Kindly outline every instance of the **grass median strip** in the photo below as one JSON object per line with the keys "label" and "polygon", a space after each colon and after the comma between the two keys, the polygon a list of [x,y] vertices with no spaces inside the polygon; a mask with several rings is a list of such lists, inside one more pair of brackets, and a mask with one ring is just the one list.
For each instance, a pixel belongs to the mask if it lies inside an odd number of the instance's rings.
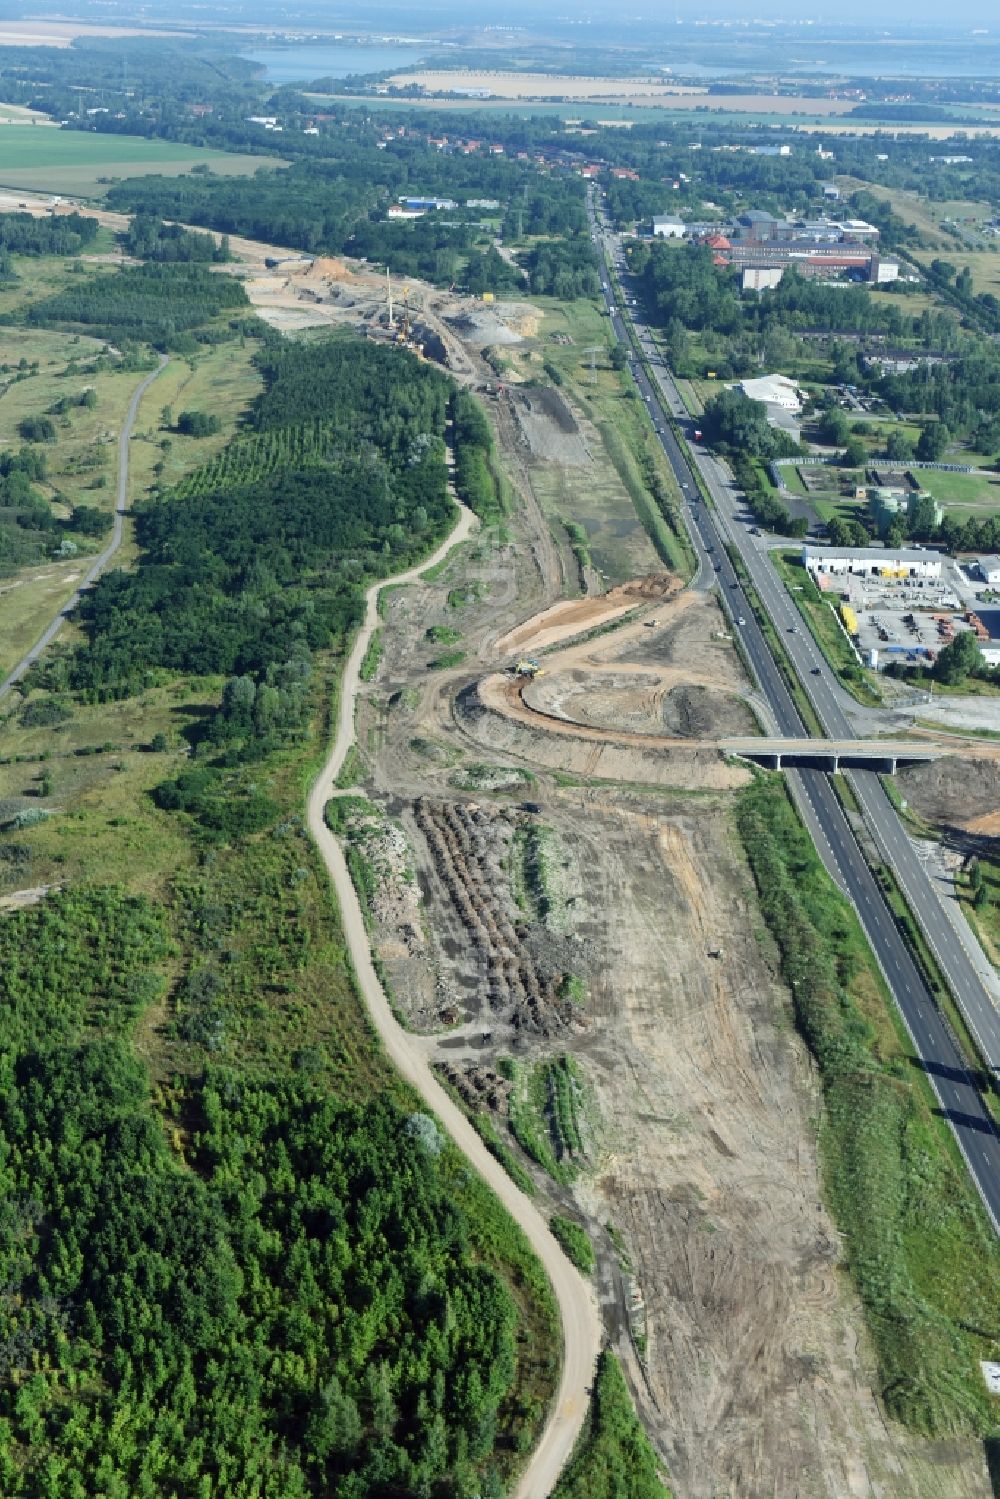
{"label": "grass median strip", "polygon": [[878,1361],[880,1390],[888,1412],[913,1429],[932,1436],[988,1432],[996,1416],[980,1372],[979,1360],[996,1356],[992,1333],[1000,1319],[1000,1250],[970,1180],[955,1161],[912,1058],[902,1046],[892,1006],[858,921],[826,873],[779,780],[763,776],[741,794],[736,818],[767,924],[779,948],[783,976],[791,989],[796,1021],[819,1067],[825,1105],[820,1138],[826,1192],[845,1241],[845,1256],[865,1309]]}
{"label": "grass median strip", "polygon": [[818,738],[826,738],[823,727],[805,692],[780,638],[752,582],[735,546],[729,544],[726,549],[738,579],[779,670],[791,695],[808,735]]}

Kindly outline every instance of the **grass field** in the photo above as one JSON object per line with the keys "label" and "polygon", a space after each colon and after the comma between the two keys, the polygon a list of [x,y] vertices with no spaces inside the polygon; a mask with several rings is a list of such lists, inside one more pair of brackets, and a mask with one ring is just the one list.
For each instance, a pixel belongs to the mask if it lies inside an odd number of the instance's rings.
{"label": "grass field", "polygon": [[144,138],[21,125],[6,125],[0,137],[0,186],[70,195],[86,199],[98,199],[104,196],[108,179],[159,173],[177,175],[199,164],[209,165],[215,173],[230,175],[250,175],[257,170],[285,164],[274,158],[229,153]]}
{"label": "grass field", "polygon": [[[968,267],[972,273],[973,291],[977,294],[987,292],[1000,296],[1000,242],[996,249],[980,250],[968,250],[958,245],[951,246],[948,254],[941,257],[960,268]],[[933,257],[925,253],[917,257],[927,265]]]}
{"label": "grass field", "polygon": [[919,481],[939,502],[950,510],[961,511],[979,511],[1000,508],[1000,475],[991,470],[968,475],[932,470],[917,470]]}
{"label": "grass field", "polygon": [[[20,448],[19,424],[24,418],[49,414],[55,426],[56,441],[41,444],[48,477],[35,486],[62,519],[81,503],[112,513],[117,496],[117,442],[131,396],[143,377],[142,371],[92,368],[104,342],[84,336],[41,329],[0,328],[0,409],[0,450]],[[238,419],[261,387],[251,362],[257,341],[245,338],[201,351],[187,359],[175,358],[151,387],[139,411],[130,450],[130,500],[134,501],[158,482],[167,486],[215,455],[233,433]],[[0,583],[0,675],[10,669],[72,595],[88,557],[102,548],[105,539],[76,538],[79,554],[73,561],[35,565]],[[0,311],[8,312],[65,286],[73,274],[63,258],[18,259],[16,283],[0,288]],[[210,411],[221,419],[220,433],[198,440],[167,430],[167,414],[171,423],[185,409]],[[118,564],[127,566],[136,553],[131,524],[127,522]],[[94,276],[114,274],[109,268],[88,266],[82,274]],[[74,404],[85,391],[92,392],[93,406]],[[68,407],[61,415],[52,409],[65,400]]]}

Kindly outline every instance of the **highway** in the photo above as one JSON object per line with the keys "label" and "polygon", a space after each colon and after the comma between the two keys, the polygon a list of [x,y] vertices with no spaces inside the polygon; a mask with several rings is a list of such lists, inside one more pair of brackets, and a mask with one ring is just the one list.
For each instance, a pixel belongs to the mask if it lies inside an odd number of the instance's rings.
{"label": "highway", "polygon": [[[748,529],[734,521],[740,499],[726,471],[694,440],[682,444],[668,416],[693,437],[693,426],[668,372],[658,370],[655,386],[640,360],[632,360],[632,370],[684,498],[684,518],[698,557],[698,585],[716,583],[747,661],[765,699],[777,734],[797,739],[808,733],[727,553],[727,543],[736,547],[764,608],[788,646],[788,654],[826,732],[841,740],[858,737],[840,701],[841,690],[809,634],[799,630],[800,617],[763,548],[754,545]],[[865,859],[828,774],[819,770],[786,771],[788,783],[826,868],[854,907],[913,1043],[915,1064],[923,1068],[955,1137],[996,1231],[1000,1234],[1000,1138],[950,1024],[941,1013]],[[865,822],[896,875],[992,1069],[1000,1065],[1000,1018],[974,959],[949,920],[876,774],[850,772]],[[602,273],[605,300],[614,336],[628,347],[630,342],[608,275]],[[701,502],[694,464],[713,498],[712,507]],[[596,243],[611,257],[591,208],[591,227]],[[653,352],[645,328],[632,324],[646,354]]]}

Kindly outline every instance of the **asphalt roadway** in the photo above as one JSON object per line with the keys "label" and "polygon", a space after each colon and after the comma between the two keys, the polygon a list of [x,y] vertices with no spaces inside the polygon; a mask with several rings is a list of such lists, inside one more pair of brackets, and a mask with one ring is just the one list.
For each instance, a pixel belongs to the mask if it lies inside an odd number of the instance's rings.
{"label": "asphalt roadway", "polygon": [[[732,521],[740,499],[726,471],[692,439],[694,428],[666,369],[653,385],[641,361],[632,360],[632,371],[685,500],[684,516],[698,559],[696,586],[719,586],[720,596],[780,735],[798,738],[808,733],[731,563],[725,544],[735,544],[766,612],[785,639],[790,658],[827,733],[840,739],[857,737],[840,701],[841,689],[808,633],[798,631],[799,617],[764,548],[755,546],[748,530]],[[950,1125],[996,1231],[1000,1233],[1000,1138],[953,1030],[938,1007],[866,861],[827,773],[816,770],[787,770],[789,786],[827,870],[854,906],[913,1044],[913,1065],[924,1071]],[[1000,1018],[975,961],[945,913],[876,773],[850,772],[866,824],[899,881],[995,1077],[1000,1055]],[[605,300],[615,338],[631,347],[608,275],[602,273]],[[693,464],[705,482],[715,504],[710,507],[701,501]],[[646,329],[632,324],[646,355],[653,353]],[[682,446],[668,417],[692,438]],[[601,247],[601,234],[592,218],[592,232]]]}
{"label": "asphalt roadway", "polygon": [[118,472],[117,491],[112,534],[108,544],[92,562],[75,592],[54,617],[40,637],[0,684],[0,702],[30,667],[42,654],[61,629],[66,620],[77,607],[82,592],[93,584],[104,571],[120,547],[123,533],[123,520],[128,507],[129,444],[140,401],[148,388],[168,363],[168,357],[161,355],[156,369],[143,379],[132,395],[118,441]]}

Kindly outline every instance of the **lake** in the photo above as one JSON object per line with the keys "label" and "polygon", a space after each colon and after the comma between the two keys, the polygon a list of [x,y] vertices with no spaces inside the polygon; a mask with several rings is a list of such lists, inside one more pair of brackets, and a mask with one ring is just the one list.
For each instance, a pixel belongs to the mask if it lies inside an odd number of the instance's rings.
{"label": "lake", "polygon": [[343,78],[350,74],[368,74],[415,64],[422,60],[418,48],[412,47],[332,44],[320,41],[309,44],[257,49],[241,54],[266,68],[267,81],[280,85],[309,82],[319,78]]}

